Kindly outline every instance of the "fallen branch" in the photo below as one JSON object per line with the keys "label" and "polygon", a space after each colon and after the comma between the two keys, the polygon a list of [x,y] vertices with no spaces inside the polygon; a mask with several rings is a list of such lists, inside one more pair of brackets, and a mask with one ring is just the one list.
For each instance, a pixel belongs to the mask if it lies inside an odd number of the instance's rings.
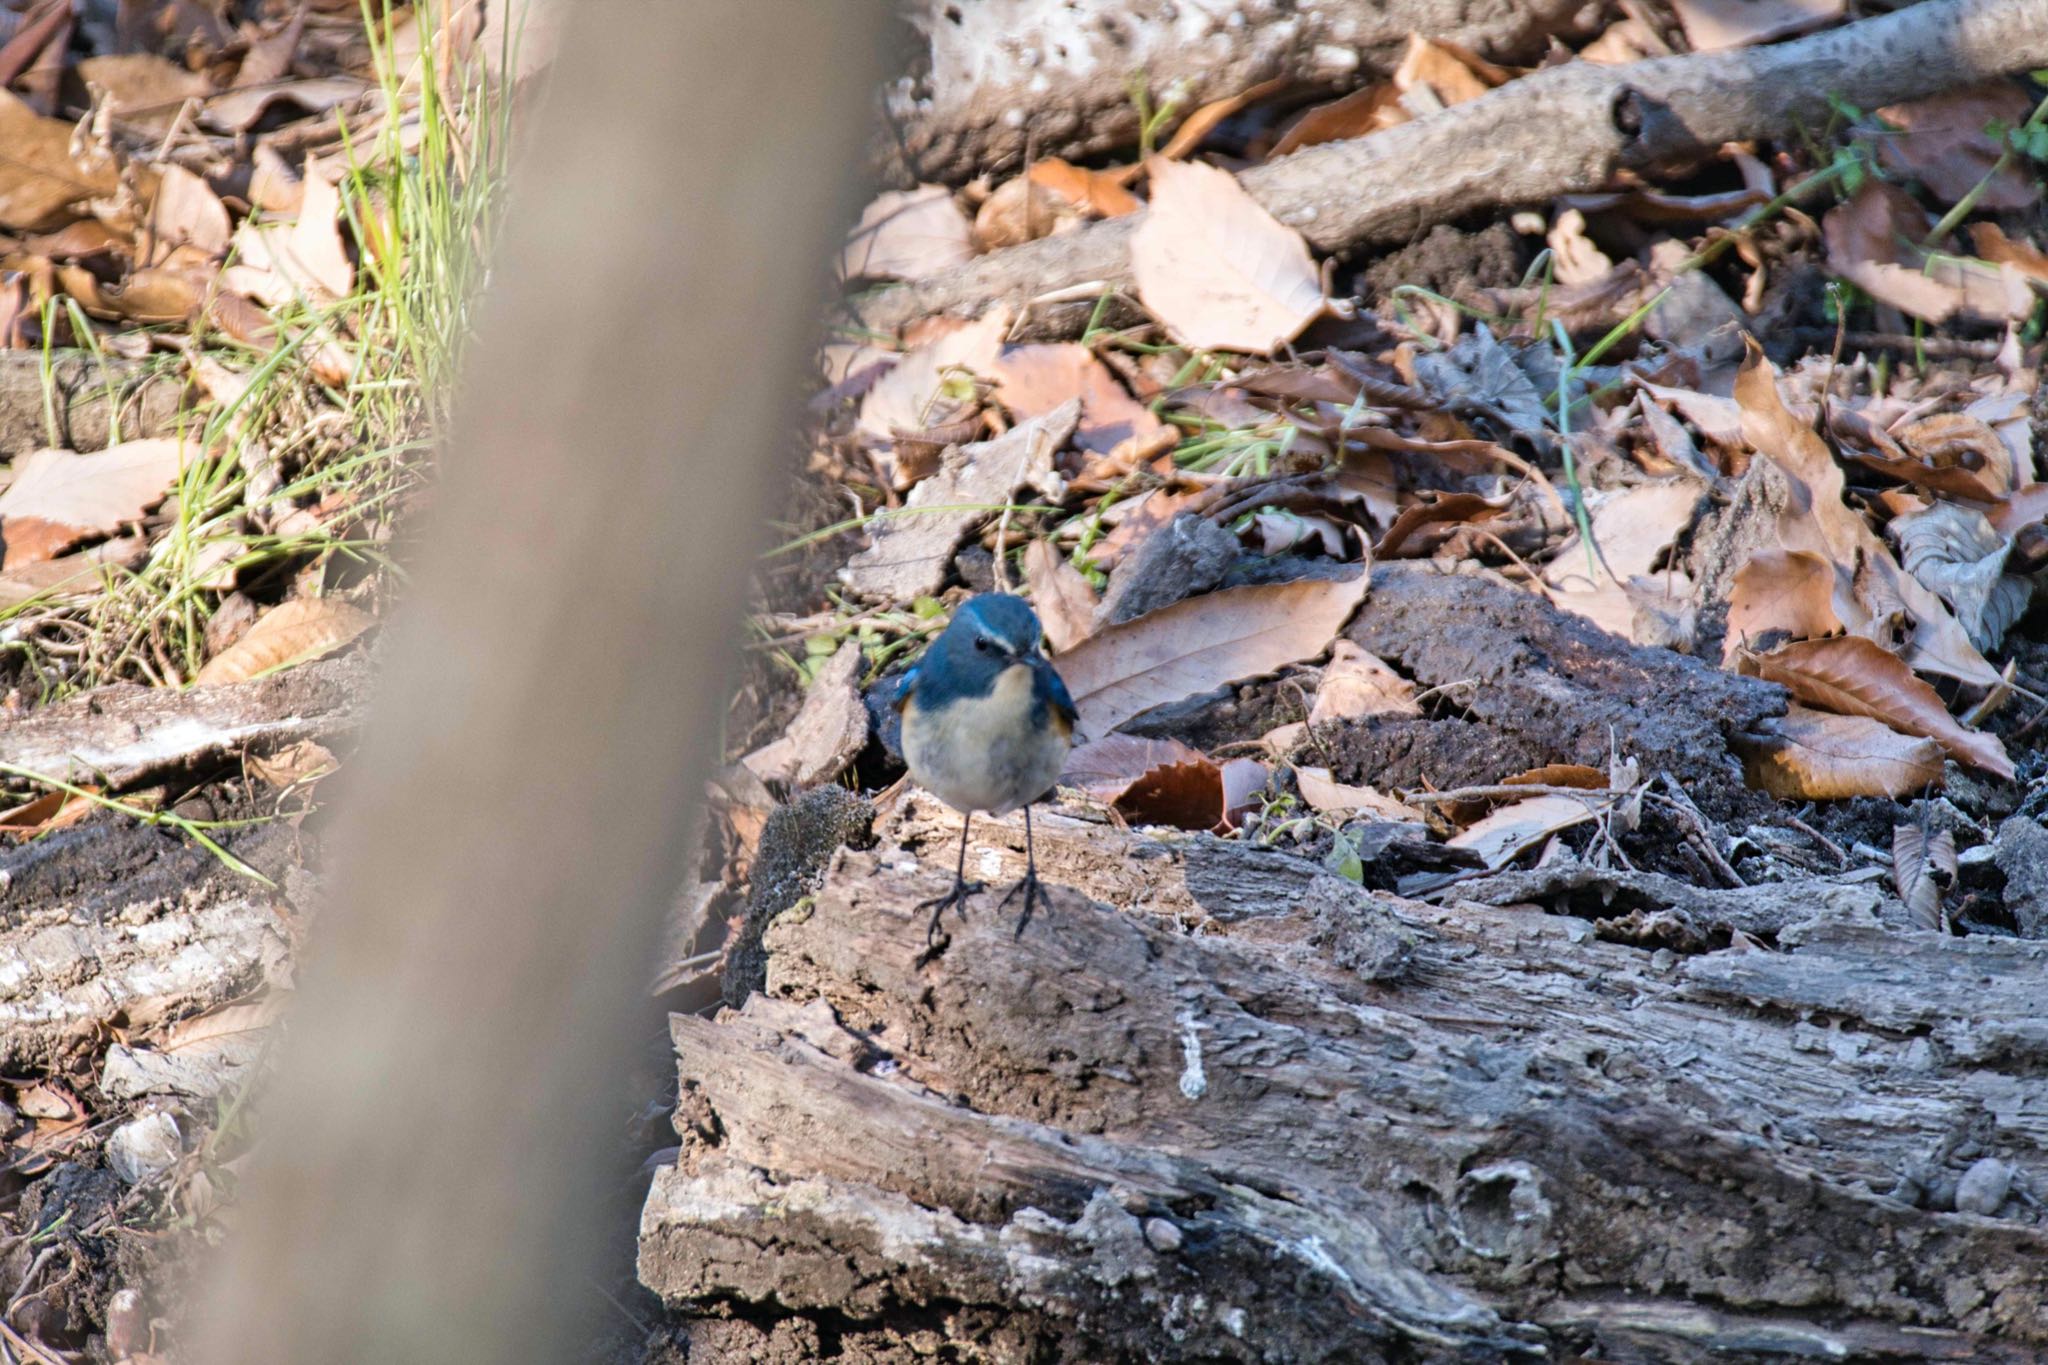
{"label": "fallen branch", "polygon": [[1393,71],[1411,32],[1452,41],[1495,60],[1509,61],[1537,56],[1547,35],[1566,31],[1583,5],[1574,0],[1252,0],[1226,7],[1123,0],[1008,0],[918,0],[910,20],[929,40],[918,70],[885,92],[886,143],[876,151],[880,172],[890,180],[962,183],[987,170],[1020,167],[1025,155],[1085,157],[1139,144],[1139,117],[1130,82],[1141,76],[1155,102],[1178,90],[1181,113],[1283,76],[1310,88],[1332,88]]}
{"label": "fallen branch", "polygon": [[360,722],[366,705],[369,671],[365,659],[351,657],[315,663],[246,682],[179,691],[125,686],[103,688],[0,725],[0,763],[66,782],[126,788],[161,772],[214,762],[242,752],[264,752],[302,740],[318,739],[354,729]]}
{"label": "fallen branch", "polygon": [[[1243,173],[1243,185],[1266,208],[1324,253],[1401,240],[1469,212],[1544,202],[1557,194],[1600,191],[1623,170],[1642,171],[1711,154],[1725,142],[1778,136],[1827,116],[1830,95],[1867,106],[1898,102],[2048,63],[2048,4],[1989,0],[1937,0],[1780,46],[1656,59],[1620,66],[1577,62],[1531,75],[1476,99],[1366,137],[1314,147]],[[1142,212],[990,254],[922,282],[876,292],[852,304],[863,326],[888,331],[937,312],[975,314],[999,298],[1019,305],[1042,294],[1092,282],[1100,289],[1129,288],[1128,243]],[[1076,326],[1090,311],[1084,302],[1072,309]]]}

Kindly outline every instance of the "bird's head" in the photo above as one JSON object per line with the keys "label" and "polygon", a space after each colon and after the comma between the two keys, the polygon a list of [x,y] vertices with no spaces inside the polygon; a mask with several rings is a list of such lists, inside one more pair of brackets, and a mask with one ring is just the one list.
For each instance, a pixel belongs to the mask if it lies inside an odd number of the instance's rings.
{"label": "bird's head", "polygon": [[952,620],[916,667],[917,689],[925,704],[940,704],[957,697],[985,695],[1003,672],[1020,663],[1031,665],[1042,661],[1040,622],[1025,600],[1009,594],[985,593],[972,598],[957,610]]}

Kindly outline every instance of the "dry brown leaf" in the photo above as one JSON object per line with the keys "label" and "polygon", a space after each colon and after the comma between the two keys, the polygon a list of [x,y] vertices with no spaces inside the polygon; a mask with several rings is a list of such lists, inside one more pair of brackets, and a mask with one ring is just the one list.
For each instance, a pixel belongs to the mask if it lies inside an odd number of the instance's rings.
{"label": "dry brown leaf", "polygon": [[1330,721],[1362,719],[1373,715],[1421,716],[1421,708],[1415,697],[1415,685],[1377,657],[1351,641],[1340,638],[1333,647],[1331,660],[1323,672],[1308,719],[1311,725]]}
{"label": "dry brown leaf", "polygon": [[168,132],[188,100],[201,100],[213,91],[212,83],[202,76],[153,53],[133,52],[88,58],[78,63],[75,71],[89,89],[96,86],[106,93],[105,109],[117,123],[132,131],[158,135]]}
{"label": "dry brown leaf", "polygon": [[2048,284],[2048,256],[2030,242],[2013,240],[1995,223],[1981,222],[1970,225],[1972,246],[1979,257],[1995,264],[2012,266],[2037,284]]}
{"label": "dry brown leaf", "polygon": [[1376,819],[1408,823],[1422,823],[1425,818],[1422,812],[1372,787],[1337,782],[1327,767],[1295,766],[1293,770],[1302,799],[1312,808],[1325,814],[1342,815],[1366,814]]}
{"label": "dry brown leaf", "polygon": [[1120,216],[1138,211],[1143,205],[1126,187],[1139,168],[1130,166],[1099,170],[1077,167],[1059,158],[1046,158],[1034,164],[1025,175],[1032,184],[1050,192],[1093,217],[1104,218]]}
{"label": "dry brown leaf", "polygon": [[812,681],[794,718],[780,737],[742,759],[743,765],[765,782],[781,782],[797,792],[836,779],[867,742],[870,721],[858,685],[865,664],[859,641],[849,639],[828,659]]}
{"label": "dry brown leaf", "polygon": [[1942,898],[1947,888],[1952,885],[1960,869],[1952,831],[1944,829],[1930,835],[1923,827],[1909,823],[1894,827],[1892,851],[1895,886],[1919,927],[1942,932],[1946,927]]}
{"label": "dry brown leaf", "polygon": [[291,226],[246,220],[234,235],[237,262],[221,273],[224,286],[274,307],[304,296],[328,303],[349,295],[354,283],[354,268],[340,233],[341,204],[337,188],[309,160],[299,216]]}
{"label": "dry brown leaf", "polygon": [[1689,529],[1707,492],[1695,481],[1665,481],[1644,484],[1606,495],[1592,510],[1589,518],[1598,552],[1590,579],[1585,546],[1576,533],[1570,535],[1542,573],[1545,582],[1555,587],[1596,585],[1650,574],[1677,538]]}
{"label": "dry brown leaf", "polygon": [[26,567],[50,559],[88,539],[108,535],[139,518],[164,498],[188,458],[197,458],[198,451],[187,452],[173,437],[130,441],[87,456],[65,450],[40,450],[18,460],[14,480],[0,495],[0,564],[11,576]]}
{"label": "dry brown leaf", "polygon": [[1772,720],[1769,732],[1740,740],[1747,784],[1784,800],[1834,800],[1865,796],[1898,799],[1940,786],[1943,779],[1942,747],[1931,739],[1903,734],[1868,716],[1839,715],[1793,704],[1785,716]]}
{"label": "dry brown leaf", "polygon": [[136,567],[148,553],[147,538],[138,532],[94,545],[80,551],[0,571],[0,610],[8,610],[38,599],[58,601],[79,599],[104,592],[111,570]]}
{"label": "dry brown leaf", "polygon": [[1998,533],[1981,511],[1956,503],[1939,503],[1925,510],[1898,516],[1888,529],[1897,542],[1903,567],[1920,583],[1938,595],[1950,607],[1973,643],[1983,650],[1997,649],[2007,631],[2025,612],[2033,599],[2031,584],[2006,569],[2012,542]]}
{"label": "dry brown leaf", "polygon": [[73,125],[65,120],[42,117],[11,93],[0,91],[0,146],[6,149],[0,161],[0,229],[39,231],[55,228],[79,215],[76,209],[90,198],[113,194],[118,187],[118,170],[111,158],[74,159],[71,148]]}
{"label": "dry brown leaf", "polygon": [[227,209],[205,180],[173,162],[163,165],[156,195],[149,210],[147,226],[155,245],[145,259],[159,264],[172,248],[189,244],[210,257],[223,256],[231,242],[231,226]]}
{"label": "dry brown leaf", "polygon": [[897,430],[914,431],[955,421],[971,413],[978,403],[972,396],[974,377],[991,373],[1013,319],[1010,310],[998,307],[975,322],[944,333],[927,342],[909,347],[895,366],[875,383],[862,400],[857,429],[871,441],[888,443]]}
{"label": "dry brown leaf", "polygon": [[1069,756],[1060,784],[1077,787],[1115,809],[1127,822],[1199,830],[1219,829],[1227,823],[1223,773],[1209,757],[1178,740],[1109,735],[1076,748]]}
{"label": "dry brown leaf", "polygon": [[1131,261],[1138,294],[1145,307],[1184,345],[1267,355],[1292,340],[1327,309],[1319,274],[1302,235],[1270,216],[1228,172],[1210,166],[1153,159],[1147,166],[1152,180],[1151,207],[1131,240]]}
{"label": "dry brown leaf", "polygon": [[955,201],[951,191],[942,186],[925,185],[909,191],[885,191],[865,208],[856,227],[849,234],[838,265],[842,280],[879,279],[914,281],[966,262],[976,254],[969,221]]}
{"label": "dry brown leaf", "polygon": [[1611,775],[1600,769],[1582,764],[1561,763],[1544,765],[1502,778],[1501,785],[1560,786],[1599,791],[1607,789]]}
{"label": "dry brown leaf", "polygon": [[231,1040],[249,1040],[258,1038],[277,1021],[281,1011],[282,998],[272,995],[254,1001],[223,1006],[203,1014],[184,1019],[170,1026],[155,1043],[156,1050],[167,1053],[192,1050]]}
{"label": "dry brown leaf", "polygon": [[311,740],[301,740],[267,755],[251,755],[245,759],[245,769],[248,774],[281,790],[315,781],[338,769],[338,761],[331,751]]}
{"label": "dry brown leaf", "polygon": [[1841,633],[1844,628],[1832,605],[1836,579],[1833,565],[1813,552],[1766,549],[1755,552],[1735,573],[1729,595],[1724,662],[1731,662],[1743,648],[1758,644],[1825,637]]}
{"label": "dry brown leaf", "polygon": [[1411,34],[1401,60],[1392,76],[1392,84],[1405,96],[1419,85],[1427,85],[1439,105],[1448,106],[1476,99],[1507,79],[1511,73],[1483,61],[1474,54],[1454,44]]}
{"label": "dry brown leaf", "polygon": [[1369,570],[1345,580],[1307,580],[1227,589],[1191,598],[1095,634],[1061,659],[1060,671],[1079,707],[1082,728],[1089,736],[1104,736],[1146,710],[1309,659],[1328,649],[1365,594],[1370,576]]}
{"label": "dry brown leaf", "polygon": [[1410,116],[1400,103],[1400,90],[1390,82],[1381,82],[1303,111],[1289,126],[1269,154],[1269,161],[1309,146],[1358,137],[1407,121]]}
{"label": "dry brown leaf", "polygon": [[1843,17],[1846,0],[1671,0],[1692,51],[1709,52],[1769,42],[1807,32]]}
{"label": "dry brown leaf", "polygon": [[[28,839],[75,824],[96,809],[96,804],[86,795],[59,790],[46,793],[0,814],[0,833],[15,838]],[[80,788],[83,793],[98,794],[98,787]]]}
{"label": "dry brown leaf", "polygon": [[293,81],[283,84],[232,90],[208,99],[196,122],[215,131],[234,134],[247,132],[279,102],[291,103],[306,113],[320,113],[357,102],[377,88],[369,82],[350,76],[332,76]]}
{"label": "dry brown leaf", "polygon": [[1599,799],[1546,794],[1502,807],[1445,842],[1451,847],[1469,849],[1478,855],[1489,869],[1497,869],[1525,851],[1544,842],[1554,833],[1592,819],[1599,805]]}
{"label": "dry brown leaf", "polygon": [[1915,317],[1938,323],[1960,314],[1991,321],[2026,317],[2033,308],[2033,294],[2024,277],[2015,267],[1947,255],[1927,256],[1909,245],[1923,239],[1931,226],[1924,211],[1902,188],[1871,178],[1849,200],[1828,211],[1823,220],[1828,270],[1879,299]]}
{"label": "dry brown leaf", "polygon": [[1259,100],[1286,90],[1292,83],[1291,78],[1282,76],[1259,83],[1237,94],[1201,105],[1184,119],[1167,143],[1160,148],[1159,155],[1170,160],[1179,160],[1193,153],[1207,136],[1226,119]]}
{"label": "dry brown leaf", "polygon": [[[1740,406],[1743,438],[1764,458],[1772,459],[1790,483],[1796,496],[1779,519],[1776,539],[1783,548],[1820,554],[1834,566],[1836,581],[1831,603],[1836,616],[1852,631],[1890,614],[1891,607],[1873,612],[1864,595],[1874,591],[1904,607],[1913,620],[1907,659],[1913,668],[1941,674],[1980,686],[1992,686],[1999,678],[1940,599],[1901,569],[1889,551],[1844,499],[1844,475],[1823,440],[1784,405],[1773,370],[1753,338],[1745,338],[1746,354],[1734,388]],[[1858,572],[1869,577],[1870,585],[1858,584]]]}
{"label": "dry brown leaf", "polygon": [[1025,546],[1023,566],[1029,597],[1043,628],[1045,638],[1055,655],[1062,655],[1094,632],[1097,597],[1087,580],[1049,540],[1037,539]]}
{"label": "dry brown leaf", "polygon": [[1966,471],[1980,492],[1963,494],[1974,501],[1987,502],[1999,500],[2015,486],[2014,454],[1996,430],[1982,418],[1966,412],[1934,414],[1900,427],[1891,434],[1909,454],[1932,469]]}
{"label": "dry brown leaf", "polygon": [[1880,108],[1877,115],[1900,130],[1874,139],[1879,163],[1902,178],[1918,179],[1938,200],[1951,206],[1983,185],[1977,204],[1979,210],[2004,211],[2028,208],[2035,204],[2039,192],[2019,164],[1997,166],[2002,149],[1999,139],[1986,131],[1988,124],[2019,125],[2031,114],[2032,102],[2020,87],[2005,80],[1952,89],[1923,100]]}
{"label": "dry brown leaf", "polygon": [[1759,676],[1783,685],[1804,702],[1839,714],[1869,716],[1903,733],[1935,739],[1950,756],[2010,781],[2016,774],[1998,737],[1963,727],[1950,714],[1933,688],[1913,674],[1904,661],[1860,635],[1829,639],[1796,642],[1750,658]]}
{"label": "dry brown leaf", "polygon": [[344,602],[330,598],[303,598],[285,602],[265,613],[229,648],[206,663],[193,678],[193,685],[208,686],[242,681],[314,660],[342,648],[376,623],[374,617]]}
{"label": "dry brown leaf", "polygon": [[1126,440],[1151,436],[1166,424],[1129,394],[1094,353],[1077,342],[1009,346],[996,357],[986,374],[996,382],[995,396],[1018,420],[1040,416],[1075,398],[1081,401],[1081,418],[1073,444],[1089,452],[1106,453]]}
{"label": "dry brown leaf", "polygon": [[1044,416],[1020,424],[1000,438],[949,449],[937,472],[917,484],[907,498],[900,514],[878,522],[872,529],[870,546],[851,557],[840,576],[857,594],[898,604],[936,593],[942,588],[954,551],[970,529],[995,514],[990,509],[1008,504],[1016,489],[1033,485],[1057,501],[1065,487],[1054,467],[1054,454],[1068,442],[1078,418],[1079,403],[1072,402]]}

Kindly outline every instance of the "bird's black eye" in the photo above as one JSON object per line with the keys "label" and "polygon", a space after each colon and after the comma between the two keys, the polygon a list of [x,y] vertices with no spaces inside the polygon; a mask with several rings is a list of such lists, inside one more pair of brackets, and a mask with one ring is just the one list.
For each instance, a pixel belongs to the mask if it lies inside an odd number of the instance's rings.
{"label": "bird's black eye", "polygon": [[975,646],[978,651],[987,652],[993,648],[992,642],[987,636],[977,636],[975,640]]}

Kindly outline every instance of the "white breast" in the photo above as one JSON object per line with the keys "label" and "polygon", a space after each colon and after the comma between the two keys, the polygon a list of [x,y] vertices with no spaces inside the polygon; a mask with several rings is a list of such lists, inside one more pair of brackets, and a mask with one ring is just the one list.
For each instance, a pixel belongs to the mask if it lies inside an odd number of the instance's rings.
{"label": "white breast", "polygon": [[1014,665],[999,676],[988,697],[959,699],[939,711],[926,711],[913,704],[905,709],[901,746],[913,779],[958,811],[1005,814],[1043,796],[1058,780],[1071,740],[1050,715],[1043,729],[1032,726],[1032,676],[1029,666]]}

